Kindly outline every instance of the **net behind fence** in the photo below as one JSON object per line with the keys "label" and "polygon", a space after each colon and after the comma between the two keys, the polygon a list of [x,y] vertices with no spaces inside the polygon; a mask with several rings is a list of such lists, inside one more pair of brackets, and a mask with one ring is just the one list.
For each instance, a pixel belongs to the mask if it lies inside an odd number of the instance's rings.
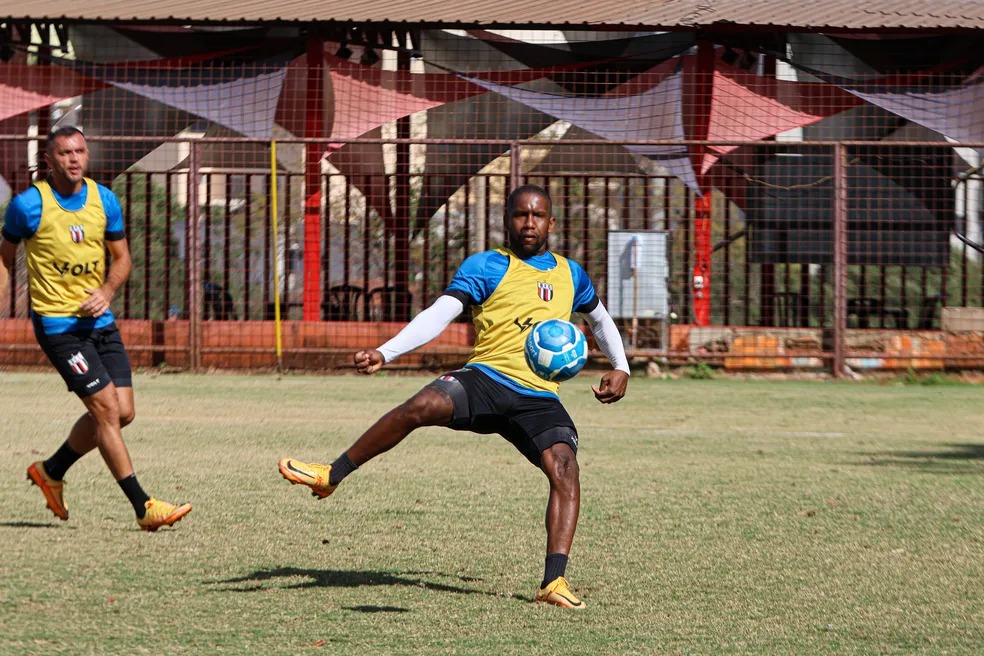
{"label": "net behind fence", "polygon": [[[0,67],[0,81],[8,90],[0,104],[0,163],[8,199],[45,175],[44,134],[57,125],[80,125],[91,147],[91,176],[119,196],[134,270],[113,304],[138,365],[258,367],[331,367],[347,363],[354,348],[377,346],[442,294],[459,264],[471,254],[503,245],[504,198],[518,183],[538,184],[549,190],[558,222],[550,247],[581,263],[619,324],[631,353],[637,358],[706,359],[734,367],[830,367],[835,361],[882,367],[982,365],[984,332],[981,218],[981,64],[947,47],[919,59],[898,45],[789,33],[781,44],[698,43],[688,34],[642,35],[614,40],[590,33],[510,35],[423,30],[404,43],[346,39],[259,38],[205,47],[190,31],[172,38],[86,25],[58,49],[26,48]],[[41,362],[29,333],[26,273],[19,260],[0,298],[5,363]],[[439,366],[463,362],[472,338],[467,313],[434,343],[403,362],[409,366]]]}

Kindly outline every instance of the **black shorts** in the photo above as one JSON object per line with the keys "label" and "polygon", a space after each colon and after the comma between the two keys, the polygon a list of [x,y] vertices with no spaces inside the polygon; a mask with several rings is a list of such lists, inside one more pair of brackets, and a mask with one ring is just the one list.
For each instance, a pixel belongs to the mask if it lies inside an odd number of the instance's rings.
{"label": "black shorts", "polygon": [[452,429],[485,434],[499,434],[511,443],[535,466],[540,467],[542,452],[557,443],[566,443],[576,454],[578,443],[577,430],[571,417],[558,399],[551,397],[536,397],[521,394],[496,381],[476,368],[469,367],[447,373],[427,385],[447,393],[454,405],[453,418],[447,426]]}
{"label": "black shorts", "polygon": [[132,387],[132,374],[130,361],[115,323],[99,329],[76,330],[61,334],[44,334],[40,318],[35,314],[33,322],[36,339],[44,352],[66,382],[69,390],[83,399],[103,389],[112,382],[118,387]]}

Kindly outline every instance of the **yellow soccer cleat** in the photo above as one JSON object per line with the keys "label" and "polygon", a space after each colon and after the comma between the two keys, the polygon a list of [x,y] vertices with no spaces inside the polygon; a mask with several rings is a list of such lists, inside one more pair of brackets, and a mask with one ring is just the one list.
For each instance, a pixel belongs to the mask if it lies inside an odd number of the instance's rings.
{"label": "yellow soccer cleat", "polygon": [[558,577],[548,584],[545,588],[539,589],[535,597],[535,601],[545,603],[556,605],[562,607],[576,609],[582,609],[586,608],[586,604],[575,596],[570,589],[569,585],[564,577]]}
{"label": "yellow soccer cleat", "polygon": [[337,487],[330,485],[329,480],[331,466],[313,463],[306,463],[290,458],[282,458],[278,464],[279,471],[284,478],[293,484],[300,484],[308,486],[312,491],[312,495],[321,498],[325,498],[331,495]]}
{"label": "yellow soccer cleat", "polygon": [[63,481],[57,481],[49,477],[41,460],[31,464],[27,470],[27,477],[33,484],[38,486],[44,494],[48,508],[59,518],[64,521],[68,519],[68,509],[63,499]]}
{"label": "yellow soccer cleat", "polygon": [[192,505],[188,503],[177,505],[171,504],[151,497],[145,504],[146,511],[143,518],[138,518],[137,522],[142,530],[153,532],[163,526],[170,526],[177,522],[192,510]]}

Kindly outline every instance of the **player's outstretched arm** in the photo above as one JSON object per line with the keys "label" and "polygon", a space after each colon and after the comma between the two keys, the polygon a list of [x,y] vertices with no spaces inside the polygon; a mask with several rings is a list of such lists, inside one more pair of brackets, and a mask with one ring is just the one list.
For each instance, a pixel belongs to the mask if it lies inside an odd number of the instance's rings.
{"label": "player's outstretched arm", "polygon": [[445,294],[441,296],[429,307],[421,312],[395,336],[377,349],[371,350],[367,349],[361,350],[355,354],[355,366],[360,373],[370,374],[379,370],[382,365],[429,342],[439,336],[453,320],[463,312],[464,306],[459,299]]}
{"label": "player's outstretched arm", "polygon": [[630,371],[622,342],[621,336],[612,318],[600,300],[591,312],[584,315],[599,346],[613,366],[614,370],[603,375],[599,387],[592,386],[592,390],[598,400],[603,403],[615,403],[625,395]]}

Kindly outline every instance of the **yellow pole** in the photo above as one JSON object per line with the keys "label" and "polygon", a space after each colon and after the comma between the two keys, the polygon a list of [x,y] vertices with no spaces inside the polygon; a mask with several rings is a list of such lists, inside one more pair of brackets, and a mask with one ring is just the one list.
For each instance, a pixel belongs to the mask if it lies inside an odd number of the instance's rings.
{"label": "yellow pole", "polygon": [[282,343],[279,272],[278,267],[279,263],[278,216],[278,188],[276,142],[271,140],[270,154],[271,170],[271,207],[273,252],[274,310],[277,369],[282,371]]}

